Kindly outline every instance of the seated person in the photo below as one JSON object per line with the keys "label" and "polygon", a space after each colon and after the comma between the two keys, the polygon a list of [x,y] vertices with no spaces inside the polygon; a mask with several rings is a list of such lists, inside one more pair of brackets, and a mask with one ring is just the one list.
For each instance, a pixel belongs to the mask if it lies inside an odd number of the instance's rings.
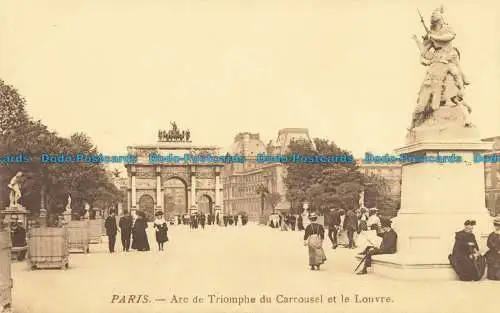
{"label": "seated person", "polygon": [[455,233],[455,241],[452,252],[448,257],[451,265],[455,271],[459,279],[463,281],[476,281],[481,279],[485,271],[486,263],[484,259],[479,253],[479,248],[474,234],[473,233],[473,228],[477,223],[473,220],[467,220],[464,224],[464,229]]}
{"label": "seated person", "polygon": [[[27,246],[26,235],[26,230],[17,222],[12,222],[10,227],[12,246],[15,247],[25,247]],[[18,261],[21,261],[25,259],[26,254],[27,250],[22,250],[21,252],[20,250],[18,257]]]}
{"label": "seated person", "polygon": [[392,254],[396,253],[397,243],[397,234],[391,227],[392,222],[389,220],[382,220],[381,223],[382,232],[378,235],[383,238],[379,249],[372,246],[367,247],[364,252],[360,253],[365,255],[364,262],[364,266],[362,270],[356,274],[361,275],[367,274],[367,268],[372,266],[372,255],[388,254]]}

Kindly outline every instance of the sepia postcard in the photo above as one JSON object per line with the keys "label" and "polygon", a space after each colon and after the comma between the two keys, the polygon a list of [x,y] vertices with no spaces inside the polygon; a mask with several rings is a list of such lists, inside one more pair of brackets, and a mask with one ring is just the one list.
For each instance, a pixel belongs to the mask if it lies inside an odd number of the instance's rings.
{"label": "sepia postcard", "polygon": [[451,313],[495,310],[500,284],[500,6],[496,1],[296,0],[84,0],[2,0],[0,10],[0,312],[29,313],[199,312],[204,313],[352,312]]}

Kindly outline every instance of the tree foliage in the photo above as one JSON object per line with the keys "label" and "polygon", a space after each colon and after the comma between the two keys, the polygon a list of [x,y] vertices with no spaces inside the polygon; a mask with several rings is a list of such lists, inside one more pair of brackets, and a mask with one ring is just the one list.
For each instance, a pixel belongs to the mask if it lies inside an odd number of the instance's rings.
{"label": "tree foliage", "polygon": [[347,162],[329,163],[287,163],[285,182],[287,189],[286,197],[292,204],[292,210],[299,211],[304,202],[308,202],[312,211],[323,212],[331,208],[355,209],[359,207],[360,193],[368,186],[375,186],[377,196],[375,202],[378,207],[390,207],[389,211],[393,210],[398,205],[388,197],[386,182],[382,179],[367,177],[358,170],[350,152],[340,148],[334,143],[324,139],[313,139],[314,144],[306,141],[292,141],[289,146],[289,153],[307,156],[321,155],[326,156],[350,156]]}
{"label": "tree foliage", "polygon": [[14,155],[23,154],[30,158],[28,163],[16,163],[0,166],[0,175],[2,179],[0,187],[2,191],[1,196],[4,203],[8,203],[7,199],[6,180],[12,178],[17,171],[22,171],[24,175],[21,203],[34,213],[38,212],[42,206],[52,213],[58,213],[64,209],[67,203],[68,195],[72,196],[72,208],[77,211],[83,211],[84,203],[88,202],[91,206],[97,203],[107,207],[115,205],[122,197],[121,193],[108,178],[103,164],[81,163],[42,163],[41,154],[60,155],[58,154],[75,155],[79,153],[97,155],[98,151],[88,136],[82,133],[75,133],[69,138],[65,138],[50,130],[40,121],[34,121],[26,113],[24,100],[13,87],[7,85],[0,80],[0,138],[0,154],[5,155]]}

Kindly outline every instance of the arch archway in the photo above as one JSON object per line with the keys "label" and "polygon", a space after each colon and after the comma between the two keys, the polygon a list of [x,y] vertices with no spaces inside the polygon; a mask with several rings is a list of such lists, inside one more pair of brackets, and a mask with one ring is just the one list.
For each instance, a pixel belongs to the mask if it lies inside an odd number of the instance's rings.
{"label": "arch archway", "polygon": [[152,221],[154,218],[154,200],[150,195],[146,194],[145,194],[140,197],[139,202],[139,210],[143,211],[146,215],[146,217],[148,221]]}
{"label": "arch archway", "polygon": [[212,214],[213,212],[213,201],[211,197],[209,195],[203,194],[198,200],[198,211],[201,213],[208,214]]}
{"label": "arch archway", "polygon": [[184,214],[188,212],[188,195],[187,184],[182,178],[174,176],[169,178],[163,183],[164,193],[164,206],[166,215],[172,216],[176,215],[180,215]]}

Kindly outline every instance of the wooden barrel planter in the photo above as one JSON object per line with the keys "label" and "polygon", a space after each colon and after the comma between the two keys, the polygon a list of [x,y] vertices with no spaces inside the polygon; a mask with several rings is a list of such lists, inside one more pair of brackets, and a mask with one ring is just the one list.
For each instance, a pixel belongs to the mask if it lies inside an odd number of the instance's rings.
{"label": "wooden barrel planter", "polygon": [[57,268],[64,269],[68,268],[69,262],[68,235],[68,231],[66,227],[41,227],[39,228],[32,228],[28,233],[28,264],[31,269],[44,268]]}
{"label": "wooden barrel planter", "polygon": [[89,230],[89,237],[90,243],[96,244],[97,243],[102,243],[102,223],[103,223],[102,219],[95,219],[93,220],[88,220]]}
{"label": "wooden barrel planter", "polygon": [[10,233],[7,231],[0,231],[0,312],[8,312],[11,307],[12,299],[12,293],[13,281],[11,277],[11,246]]}
{"label": "wooden barrel planter", "polygon": [[76,252],[76,251],[85,253],[85,254],[89,252],[89,244],[90,240],[89,235],[89,224],[87,220],[75,220],[69,222],[66,226],[68,233],[68,248],[70,252]]}

